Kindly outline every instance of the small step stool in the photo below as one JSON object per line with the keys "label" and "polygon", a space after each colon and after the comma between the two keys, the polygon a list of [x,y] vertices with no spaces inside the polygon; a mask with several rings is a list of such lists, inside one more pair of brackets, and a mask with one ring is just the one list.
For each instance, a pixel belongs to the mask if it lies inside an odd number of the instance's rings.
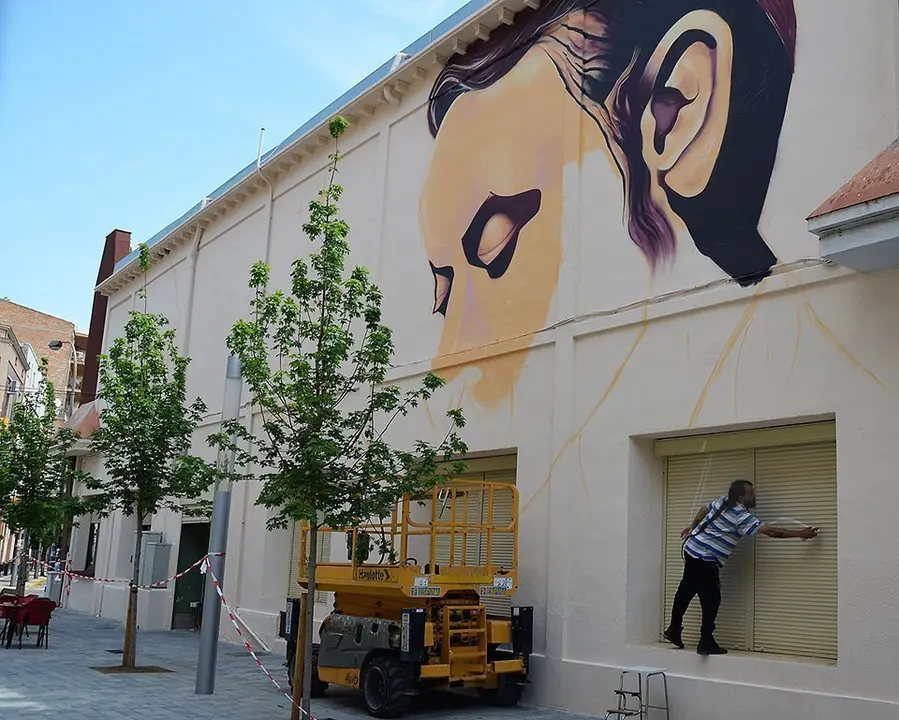
{"label": "small step stool", "polygon": [[[655,720],[664,713],[664,720],[670,720],[670,714],[666,670],[661,668],[639,667],[622,669],[620,676],[619,687],[615,692],[618,698],[617,708],[607,712],[606,720],[614,720],[618,718],[636,718],[640,720]],[[652,704],[651,687],[656,686],[660,678],[662,684],[663,704]],[[653,678],[657,678],[655,682],[651,682]],[[655,710],[660,713],[650,713]]]}

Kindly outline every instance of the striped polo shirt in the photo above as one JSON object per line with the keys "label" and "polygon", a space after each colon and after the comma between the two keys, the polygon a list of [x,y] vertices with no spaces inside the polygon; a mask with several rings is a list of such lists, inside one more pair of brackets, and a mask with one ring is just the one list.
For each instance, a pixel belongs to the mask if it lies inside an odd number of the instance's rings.
{"label": "striped polo shirt", "polygon": [[757,534],[763,523],[739,503],[723,512],[709,524],[708,521],[726,501],[727,497],[722,497],[709,504],[706,516],[703,520],[691,533],[684,546],[685,552],[693,558],[709,561],[722,565],[730,556],[740,539]]}

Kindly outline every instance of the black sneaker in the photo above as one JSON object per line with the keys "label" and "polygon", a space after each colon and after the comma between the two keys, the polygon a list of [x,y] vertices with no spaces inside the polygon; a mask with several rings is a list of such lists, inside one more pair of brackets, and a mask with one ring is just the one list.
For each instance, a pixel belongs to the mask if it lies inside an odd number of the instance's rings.
{"label": "black sneaker", "polygon": [[705,641],[700,641],[700,642],[697,648],[697,653],[704,656],[717,655],[725,655],[729,652],[724,648],[722,647],[713,639]]}
{"label": "black sneaker", "polygon": [[664,639],[679,649],[684,649],[685,645],[682,639],[682,631],[669,628],[664,631],[663,635]]}

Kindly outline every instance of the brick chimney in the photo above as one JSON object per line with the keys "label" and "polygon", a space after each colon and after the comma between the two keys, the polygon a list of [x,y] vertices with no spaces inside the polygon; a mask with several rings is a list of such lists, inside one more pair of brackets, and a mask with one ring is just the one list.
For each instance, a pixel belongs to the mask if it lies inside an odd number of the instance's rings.
{"label": "brick chimney", "polygon": [[[98,358],[102,351],[108,298],[95,290],[93,301],[92,311],[80,394],[81,404],[89,403],[96,398],[98,378]],[[106,238],[97,277],[96,286],[112,276],[115,264],[131,252],[131,232],[115,229]]]}

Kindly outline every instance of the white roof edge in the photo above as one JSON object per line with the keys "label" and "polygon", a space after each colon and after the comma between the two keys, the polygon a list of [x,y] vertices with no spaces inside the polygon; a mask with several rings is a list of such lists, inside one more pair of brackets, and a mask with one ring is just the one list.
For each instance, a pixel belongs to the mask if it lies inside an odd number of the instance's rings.
{"label": "white roof edge", "polygon": [[887,215],[899,214],[899,194],[894,194],[866,202],[839,209],[807,220],[809,231],[820,237],[878,220]]}
{"label": "white roof edge", "polygon": [[[391,83],[410,84],[416,79],[415,71],[409,69],[423,58],[444,48],[448,55],[455,51],[454,41],[468,29],[484,22],[487,15],[497,10],[511,9],[515,13],[532,4],[535,0],[470,0],[467,4],[411,44],[317,114],[273,149],[263,154],[260,166],[264,169],[286,162],[291,165],[290,153],[323,129],[331,118],[346,111]],[[166,253],[174,246],[183,242],[183,234],[195,230],[212,213],[221,209],[225,199],[256,175],[255,160],[177,219],[146,241],[148,247]],[[139,247],[116,264],[113,273],[95,288],[99,292],[108,296],[139,275]],[[495,23],[490,23],[491,29],[502,22],[498,15]],[[407,56],[397,63],[397,59],[401,54]]]}

